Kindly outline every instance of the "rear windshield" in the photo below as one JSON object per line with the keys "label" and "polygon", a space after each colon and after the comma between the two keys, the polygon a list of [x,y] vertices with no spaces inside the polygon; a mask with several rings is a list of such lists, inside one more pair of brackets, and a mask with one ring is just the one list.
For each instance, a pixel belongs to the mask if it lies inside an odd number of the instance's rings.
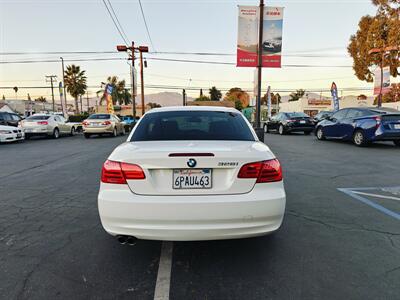
{"label": "rear windshield", "polygon": [[110,119],[110,115],[108,114],[94,114],[90,116],[86,119],[100,119],[98,120]]}
{"label": "rear windshield", "polygon": [[25,119],[28,121],[33,120],[47,120],[51,117],[50,116],[38,115],[33,115],[35,116],[31,116]]}
{"label": "rear windshield", "polygon": [[301,117],[310,117],[304,113],[300,112],[296,112],[294,113],[286,113],[288,117],[292,118]]}
{"label": "rear windshield", "polygon": [[173,111],[169,112],[156,112],[145,115],[135,130],[130,141],[151,141],[182,140],[226,140],[253,141],[255,140],[248,125],[240,113],[230,112],[208,111]]}

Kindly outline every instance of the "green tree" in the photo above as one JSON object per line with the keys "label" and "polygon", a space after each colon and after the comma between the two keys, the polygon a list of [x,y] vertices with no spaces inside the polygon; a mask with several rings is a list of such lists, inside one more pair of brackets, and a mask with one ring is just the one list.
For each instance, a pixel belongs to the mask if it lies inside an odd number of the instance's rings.
{"label": "green tree", "polygon": [[73,64],[67,66],[64,77],[65,85],[67,89],[67,90],[74,99],[75,101],[75,109],[77,114],[79,114],[79,107],[78,98],[86,93],[87,85],[87,78],[85,75],[85,71],[80,69],[80,66],[78,66]]}
{"label": "green tree", "polygon": [[[113,88],[112,94],[111,95],[113,102],[113,104],[126,105],[132,102],[131,99],[131,95],[128,88],[126,88],[126,82],[125,80],[121,80],[119,81],[117,76],[109,76],[107,79],[107,84],[110,84]],[[103,93],[103,94],[100,100],[100,104],[102,104],[105,99],[104,94],[104,90],[101,90],[96,93],[98,94]]]}
{"label": "green tree", "polygon": [[[382,102],[383,103],[387,103],[400,101],[400,83],[395,83],[391,85],[391,88],[389,92],[383,95]],[[374,100],[374,104],[375,106],[378,102],[378,98],[377,96]]]}
{"label": "green tree", "polygon": [[248,107],[250,101],[250,97],[248,93],[240,88],[236,87],[232,88],[226,93],[226,94],[224,98],[225,100],[232,101],[236,103],[237,100],[240,100],[242,104],[242,108],[244,108]]}
{"label": "green tree", "polygon": [[47,102],[45,97],[41,96],[37,98],[36,97],[35,101],[45,103],[43,102]]}
{"label": "green tree", "polygon": [[150,102],[146,105],[148,106],[152,109],[153,108],[157,108],[161,107],[161,105],[157,103],[154,103]]}
{"label": "green tree", "polygon": [[240,111],[243,109],[243,105],[241,101],[238,99],[235,101],[235,108]]}
{"label": "green tree", "polygon": [[[275,104],[281,103],[281,97],[279,93],[271,93],[271,101],[272,105],[277,105]],[[268,101],[268,97],[267,92],[262,98],[262,104],[267,105]]]}
{"label": "green tree", "polygon": [[[358,79],[369,82],[373,82],[373,74],[370,68],[375,65],[389,65],[391,76],[396,77],[399,73],[398,69],[400,66],[400,16],[400,0],[372,0],[373,4],[377,7],[377,12],[375,16],[363,16],[360,20],[358,26],[358,31],[350,37],[350,42],[347,49],[353,60],[353,69]],[[383,57],[381,53],[368,54],[370,50],[375,48],[384,49],[388,47],[393,47],[398,49],[388,52]]]}
{"label": "green tree", "polygon": [[299,90],[295,90],[297,91],[292,93],[289,95],[289,101],[296,101],[303,97],[304,96],[306,91],[302,89],[297,89]]}
{"label": "green tree", "polygon": [[207,96],[202,95],[200,96],[193,101],[210,101],[210,98]]}
{"label": "green tree", "polygon": [[209,88],[210,99],[213,101],[220,101],[221,97],[222,99],[222,94],[220,90],[218,90],[214,85],[210,90]]}

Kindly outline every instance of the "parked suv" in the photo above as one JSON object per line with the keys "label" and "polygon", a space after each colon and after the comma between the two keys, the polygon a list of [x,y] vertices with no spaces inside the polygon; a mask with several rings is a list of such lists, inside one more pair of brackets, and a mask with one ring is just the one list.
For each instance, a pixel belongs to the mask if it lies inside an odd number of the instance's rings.
{"label": "parked suv", "polygon": [[0,112],[0,125],[11,126],[18,127],[19,125],[19,123],[22,119],[18,114],[6,112]]}
{"label": "parked suv", "polygon": [[339,110],[330,117],[317,124],[316,135],[319,140],[330,139],[336,139],[353,141],[354,144],[358,146],[364,146],[371,142],[380,141],[392,141],[395,145],[400,146],[400,111],[389,108],[348,108]]}

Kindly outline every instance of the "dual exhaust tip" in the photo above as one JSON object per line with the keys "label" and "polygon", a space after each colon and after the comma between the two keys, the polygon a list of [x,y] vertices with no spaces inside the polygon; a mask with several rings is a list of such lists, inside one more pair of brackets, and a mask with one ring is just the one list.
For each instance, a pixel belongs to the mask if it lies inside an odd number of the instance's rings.
{"label": "dual exhaust tip", "polygon": [[137,239],[136,237],[123,235],[118,235],[117,238],[118,242],[123,245],[126,244],[130,245],[131,246],[135,245],[137,241]]}

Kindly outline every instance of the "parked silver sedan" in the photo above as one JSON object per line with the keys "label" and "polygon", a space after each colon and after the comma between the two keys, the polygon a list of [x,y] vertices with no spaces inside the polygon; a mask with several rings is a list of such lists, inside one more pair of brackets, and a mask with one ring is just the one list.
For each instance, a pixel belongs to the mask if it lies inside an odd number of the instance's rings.
{"label": "parked silver sedan", "polygon": [[44,136],[51,137],[56,139],[60,137],[60,135],[75,135],[76,129],[74,124],[68,123],[66,119],[62,116],[58,115],[44,114],[36,114],[29,117],[22,121],[22,127],[25,133],[25,139],[28,139],[32,136]]}
{"label": "parked silver sedan", "polygon": [[83,132],[85,138],[89,138],[93,135],[110,135],[114,137],[118,135],[124,135],[125,133],[124,123],[116,116],[112,114],[93,114],[86,119],[82,122],[83,126]]}

